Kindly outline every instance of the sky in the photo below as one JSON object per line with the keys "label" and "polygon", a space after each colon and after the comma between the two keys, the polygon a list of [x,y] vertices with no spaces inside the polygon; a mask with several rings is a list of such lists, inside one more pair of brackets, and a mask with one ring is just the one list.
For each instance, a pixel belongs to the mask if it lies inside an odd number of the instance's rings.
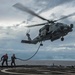
{"label": "sky", "polygon": [[[0,58],[3,54],[7,53],[9,57],[10,60],[10,57],[14,52],[18,58],[21,58],[26,59],[32,56],[36,51],[39,45],[39,42],[37,45],[23,44],[21,42],[22,39],[27,39],[26,34],[30,29],[31,39],[32,37],[32,39],[36,37],[37,36],[39,32],[38,33],[39,29],[43,26],[31,28],[29,29],[25,27],[26,25],[41,23],[45,22],[40,19],[25,12],[23,12],[19,10],[14,8],[13,5],[17,3],[20,3],[26,6],[38,14],[42,16],[47,19],[51,20],[55,20],[61,18],[61,17],[72,13],[75,12],[75,0],[0,0]],[[36,55],[36,56],[31,59],[34,60],[32,59],[41,60],[75,60],[75,26],[73,29],[73,32],[69,33],[68,35],[64,37],[66,39],[63,42],[59,39],[53,42],[50,41],[50,40],[43,42],[43,46],[41,47],[40,47],[39,51]],[[75,24],[75,16],[71,16],[73,17],[70,17],[66,19],[60,21],[58,21],[69,25],[71,24]]]}

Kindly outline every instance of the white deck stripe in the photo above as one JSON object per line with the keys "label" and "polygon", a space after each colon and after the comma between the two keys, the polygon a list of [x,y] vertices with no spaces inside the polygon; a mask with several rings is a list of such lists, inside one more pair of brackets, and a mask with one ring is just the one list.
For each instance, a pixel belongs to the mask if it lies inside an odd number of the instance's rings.
{"label": "white deck stripe", "polygon": [[[5,69],[1,70],[1,72],[11,74],[23,75],[35,75],[35,74],[33,74],[21,73],[9,72],[6,70],[11,70],[13,68],[7,68],[9,69]],[[38,74],[36,74],[36,75],[39,75]],[[43,74],[39,74],[40,75],[41,75]]]}

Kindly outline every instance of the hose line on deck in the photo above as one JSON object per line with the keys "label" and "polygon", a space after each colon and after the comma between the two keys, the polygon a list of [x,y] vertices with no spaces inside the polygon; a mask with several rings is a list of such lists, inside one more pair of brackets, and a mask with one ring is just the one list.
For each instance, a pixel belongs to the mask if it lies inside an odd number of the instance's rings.
{"label": "hose line on deck", "polygon": [[30,57],[26,59],[16,58],[19,60],[23,61],[27,61],[33,58],[37,53],[38,52],[41,45],[39,45],[39,46],[35,53]]}

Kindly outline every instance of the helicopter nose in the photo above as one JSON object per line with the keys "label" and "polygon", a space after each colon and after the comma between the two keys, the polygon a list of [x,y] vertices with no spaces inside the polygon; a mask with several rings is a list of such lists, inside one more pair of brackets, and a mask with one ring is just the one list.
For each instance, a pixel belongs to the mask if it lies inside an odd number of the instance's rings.
{"label": "helicopter nose", "polygon": [[65,26],[61,29],[63,29],[63,31],[69,31],[70,29],[70,27],[69,26]]}
{"label": "helicopter nose", "polygon": [[70,25],[71,26],[67,26],[67,31],[70,32],[74,29],[71,29],[74,27]]}
{"label": "helicopter nose", "polygon": [[73,28],[75,26],[72,24],[70,24],[70,28]]}

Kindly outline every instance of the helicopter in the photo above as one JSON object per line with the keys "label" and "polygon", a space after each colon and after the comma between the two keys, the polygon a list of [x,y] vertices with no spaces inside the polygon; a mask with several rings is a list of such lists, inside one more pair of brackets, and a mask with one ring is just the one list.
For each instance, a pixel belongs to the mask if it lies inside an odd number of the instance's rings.
{"label": "helicopter", "polygon": [[38,44],[36,43],[41,42],[41,45],[43,45],[42,42],[43,41],[49,40],[54,41],[58,39],[61,39],[61,41],[64,41],[64,35],[65,37],[68,33],[73,31],[73,29],[74,25],[72,24],[70,24],[70,25],[58,22],[60,20],[62,20],[72,16],[75,15],[75,13],[70,14],[62,17],[56,20],[49,20],[39,15],[27,7],[26,7],[20,3],[16,3],[16,4],[12,6],[24,12],[26,12],[41,19],[45,21],[47,21],[47,22],[39,24],[31,25],[26,26],[26,27],[30,27],[43,26],[43,27],[39,29],[39,33],[37,37],[36,37],[32,40],[29,33],[26,34],[26,35],[28,38],[28,40],[22,40],[21,43],[34,44]]}

